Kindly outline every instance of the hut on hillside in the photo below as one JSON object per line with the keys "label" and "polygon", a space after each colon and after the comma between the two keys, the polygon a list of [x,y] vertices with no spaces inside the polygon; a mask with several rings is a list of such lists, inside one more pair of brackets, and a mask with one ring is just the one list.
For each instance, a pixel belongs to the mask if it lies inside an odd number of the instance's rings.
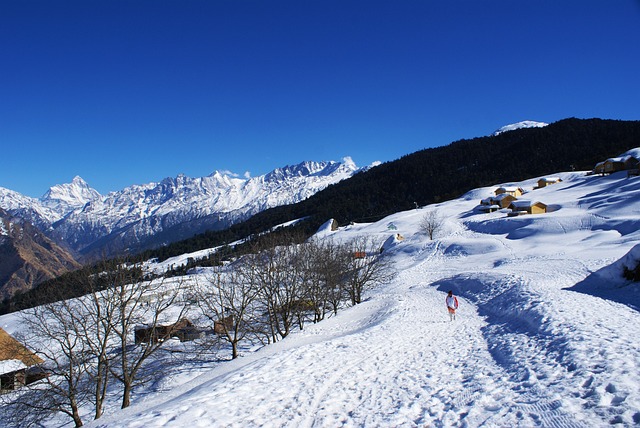
{"label": "hut on hillside", "polygon": [[173,338],[177,338],[182,342],[194,340],[204,337],[205,333],[194,325],[190,320],[184,318],[173,324],[167,325],[141,326],[135,329],[135,344],[148,344],[161,342]]}
{"label": "hut on hillside", "polygon": [[495,190],[495,195],[505,194],[510,195],[516,198],[524,194],[526,192],[521,187],[511,186],[502,186],[504,187],[500,187]]}
{"label": "hut on hillside", "polygon": [[44,362],[43,360],[15,339],[0,327],[0,392],[14,390],[35,380],[42,378],[39,373],[29,369]]}
{"label": "hut on hillside", "polygon": [[518,199],[516,197],[508,193],[500,193],[498,195],[483,199],[480,201],[479,210],[485,212],[493,212],[507,207],[514,201]]}
{"label": "hut on hillside", "polygon": [[640,162],[636,155],[629,154],[620,157],[610,158],[602,162],[597,163],[591,173],[594,174],[602,174],[600,175],[610,174],[621,171],[631,171],[630,175],[636,175],[634,174],[640,167]]}
{"label": "hut on hillside", "polygon": [[603,173],[609,174],[627,169],[624,158],[610,158],[605,161],[603,165]]}
{"label": "hut on hillside", "polygon": [[562,181],[559,177],[546,177],[538,180],[535,189],[543,188],[548,186],[554,184],[558,183]]}
{"label": "hut on hillside", "polygon": [[514,196],[510,194],[506,193],[501,193],[503,194],[500,194],[495,197],[491,198],[491,204],[489,205],[496,205],[500,207],[501,209],[509,207],[509,206],[512,202],[517,200],[518,199]]}
{"label": "hut on hillside", "polygon": [[512,216],[526,214],[539,214],[547,212],[547,205],[543,203],[538,201],[524,200],[516,200],[511,203],[508,208],[509,208],[513,211],[507,215]]}

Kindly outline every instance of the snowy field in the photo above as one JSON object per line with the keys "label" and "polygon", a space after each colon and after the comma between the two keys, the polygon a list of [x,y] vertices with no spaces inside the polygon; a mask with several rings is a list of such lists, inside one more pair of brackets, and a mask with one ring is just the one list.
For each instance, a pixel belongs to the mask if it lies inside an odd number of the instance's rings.
{"label": "snowy field", "polygon": [[[189,367],[159,382],[155,392],[135,396],[131,407],[123,411],[109,409],[104,417],[85,426],[108,427],[478,427],[591,427],[640,425],[640,284],[626,282],[621,276],[626,257],[640,259],[640,178],[618,173],[604,177],[575,172],[557,174],[564,181],[535,191],[536,180],[504,184],[472,191],[457,200],[392,215],[376,223],[353,225],[322,235],[344,240],[363,234],[376,237],[382,242],[399,232],[404,238],[387,248],[398,272],[396,279],[369,292],[365,302],[259,350],[246,350],[239,359],[211,366]],[[520,198],[545,202],[553,212],[507,218],[506,211],[481,214],[476,205],[501,185],[520,186],[528,192]],[[419,223],[429,210],[436,210],[446,221],[432,242],[420,229]],[[444,302],[447,290],[453,290],[460,302],[457,321],[449,321]],[[0,325],[10,333],[18,329],[14,315],[0,317]]]}

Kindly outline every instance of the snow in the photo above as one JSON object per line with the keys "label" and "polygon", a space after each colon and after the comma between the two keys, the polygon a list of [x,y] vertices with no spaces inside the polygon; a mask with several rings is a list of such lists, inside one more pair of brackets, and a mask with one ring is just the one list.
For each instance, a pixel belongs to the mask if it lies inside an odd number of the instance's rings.
{"label": "snow", "polygon": [[6,374],[20,370],[26,368],[26,365],[22,361],[13,359],[11,360],[6,360],[0,361],[0,375]]}
{"label": "snow", "polygon": [[548,123],[527,120],[504,126],[494,132],[493,136],[506,132],[524,128],[539,128],[544,127],[548,125]]}
{"label": "snow", "polygon": [[[509,217],[503,212],[483,213],[476,209],[480,200],[491,195],[496,186],[472,190],[458,199],[392,215],[375,223],[350,225],[332,232],[327,223],[315,238],[343,240],[364,235],[387,241],[384,252],[393,258],[398,274],[394,280],[371,291],[364,302],[317,324],[308,326],[277,343],[258,349],[244,349],[241,358],[208,366],[187,366],[158,381],[159,389],[139,392],[130,408],[121,411],[114,404],[101,419],[85,425],[97,427],[336,427],[481,427],[569,427],[632,426],[640,424],[640,285],[621,278],[622,268],[640,260],[640,177],[627,178],[624,172],[604,177],[574,172],[557,174],[563,182],[533,190],[541,176],[515,184],[554,209],[545,214]],[[445,220],[432,241],[419,226],[424,215],[434,209]],[[449,321],[444,302],[447,290],[452,290],[461,303],[456,321]],[[0,316],[0,325],[10,333],[20,329],[15,315]]]}

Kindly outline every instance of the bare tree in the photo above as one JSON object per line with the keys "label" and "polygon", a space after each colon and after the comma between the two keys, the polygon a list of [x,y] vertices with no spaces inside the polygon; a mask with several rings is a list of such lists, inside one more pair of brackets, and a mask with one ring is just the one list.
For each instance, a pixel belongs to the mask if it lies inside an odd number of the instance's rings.
{"label": "bare tree", "polygon": [[309,242],[305,245],[302,259],[306,261],[307,280],[304,286],[304,295],[306,300],[313,304],[314,316],[313,322],[320,322],[329,310],[337,315],[338,308],[345,299],[345,290],[344,286],[347,256],[349,252],[342,246],[331,240]]}
{"label": "bare tree", "polygon": [[78,325],[79,332],[84,339],[88,353],[92,356],[91,363],[87,365],[86,370],[87,374],[91,380],[92,388],[92,400],[94,404],[94,419],[101,418],[103,411],[104,403],[106,399],[110,376],[109,369],[112,362],[112,355],[110,355],[111,343],[113,336],[113,328],[110,322],[110,315],[114,313],[113,302],[103,299],[100,290],[96,290],[86,296],[77,300],[75,306],[76,313],[81,314],[83,322]]}
{"label": "bare tree", "polygon": [[[109,352],[113,338],[109,318],[114,309],[110,302],[101,297],[101,290],[105,287],[104,274],[97,275],[84,274],[74,277],[77,283],[72,286],[87,292],[85,296],[73,299],[65,300],[55,290],[51,290],[47,300],[53,302],[22,311],[23,327],[27,333],[26,339],[36,348],[38,353],[45,361],[44,368],[48,374],[41,382],[34,386],[35,390],[21,394],[21,401],[15,404],[28,414],[25,420],[35,421],[39,418],[47,418],[53,413],[61,413],[69,415],[77,426],[83,425],[78,407],[90,404],[94,405],[94,419],[98,419],[102,415],[109,379]],[[36,401],[31,397],[32,392],[38,395]],[[100,268],[109,267],[104,263]]]}
{"label": "bare tree", "polygon": [[420,222],[419,226],[421,230],[428,234],[430,240],[433,240],[436,233],[443,227],[444,223],[444,219],[436,210],[431,210],[425,213]]}
{"label": "bare tree", "polygon": [[21,394],[11,404],[17,414],[22,415],[22,423],[35,425],[57,413],[65,414],[71,418],[76,427],[82,426],[83,422],[80,413],[80,407],[90,402],[90,391],[87,387],[87,368],[92,357],[82,332],[83,315],[75,310],[70,301],[60,301],[25,310],[21,314],[23,330],[27,332],[22,339],[39,356],[46,362],[42,365],[48,374],[39,385]]}
{"label": "bare tree", "polygon": [[264,306],[267,316],[272,339],[276,341],[289,335],[294,325],[294,302],[299,300],[301,289],[298,282],[296,266],[292,261],[295,257],[294,247],[290,245],[270,248],[264,250],[258,254],[249,256],[248,260],[252,267],[251,273],[253,281],[258,284],[260,301]]}
{"label": "bare tree", "polygon": [[299,263],[299,245],[302,241],[301,235],[284,230],[274,234],[265,235],[256,240],[252,253],[243,257],[243,263],[239,265],[240,279],[245,282],[252,284],[258,288],[257,302],[263,313],[266,322],[264,334],[268,336],[268,342],[276,341],[289,335],[296,321],[296,308],[302,297],[302,283],[301,263]]}
{"label": "bare tree", "polygon": [[346,276],[346,286],[352,305],[361,303],[364,292],[377,284],[388,282],[394,277],[395,273],[392,266],[391,260],[379,251],[380,244],[368,237],[358,237],[346,244],[351,251],[347,259]]}
{"label": "bare tree", "polygon": [[[170,337],[155,334],[162,326],[173,325],[183,318],[187,311],[186,291],[183,287],[184,282],[171,283],[160,280],[146,281],[140,268],[121,265],[108,272],[110,285],[101,292],[101,299],[107,301],[114,312],[108,316],[108,322],[118,345],[117,362],[109,364],[109,371],[122,385],[122,408],[129,407],[133,388],[146,382],[149,374],[144,372],[145,364],[163,345],[164,340]],[[134,340],[135,326],[143,324],[152,332],[147,342],[136,344]]]}
{"label": "bare tree", "polygon": [[38,383],[16,395],[17,399],[12,402],[13,415],[20,415],[22,425],[36,424],[56,413],[67,414],[77,427],[83,425],[80,409],[92,403],[94,407],[94,420],[102,415],[110,378],[115,378],[123,384],[122,408],[129,406],[132,388],[148,379],[142,376],[148,359],[162,346],[162,341],[141,345],[134,344],[132,338],[137,324],[146,323],[153,328],[160,325],[160,321],[171,323],[181,319],[187,307],[181,297],[183,290],[182,283],[168,284],[162,281],[145,281],[141,269],[120,262],[105,262],[99,266],[98,272],[82,279],[82,288],[89,293],[79,298],[66,300],[51,298],[54,302],[23,311],[24,340],[45,362],[43,366],[48,375]]}
{"label": "bare tree", "polygon": [[234,272],[233,268],[226,271],[221,267],[216,267],[209,276],[206,283],[198,285],[195,292],[197,303],[205,317],[210,320],[220,337],[231,345],[232,351],[232,359],[238,358],[238,346],[252,331],[253,309],[259,288],[250,281],[242,281],[240,274],[241,270]]}

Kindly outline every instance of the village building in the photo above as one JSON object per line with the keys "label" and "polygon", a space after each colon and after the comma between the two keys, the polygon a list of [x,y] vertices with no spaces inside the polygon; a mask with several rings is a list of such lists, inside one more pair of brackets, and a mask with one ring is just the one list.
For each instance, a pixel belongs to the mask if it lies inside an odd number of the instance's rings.
{"label": "village building", "polygon": [[0,329],[0,392],[10,391],[16,389],[42,377],[39,372],[31,374],[30,368],[43,363],[42,359],[32,352],[1,328]]}
{"label": "village building", "polygon": [[485,203],[484,201],[486,200],[483,200],[480,205],[478,209],[481,211],[490,213],[498,210],[502,208],[498,205],[496,205],[489,203]]}
{"label": "village building", "polygon": [[190,320],[184,318],[175,323],[169,325],[141,326],[136,328],[134,334],[136,344],[148,344],[162,342],[172,338],[176,338],[183,342],[203,338],[205,335],[204,331],[197,328]]}
{"label": "village building", "polygon": [[495,196],[481,200],[479,210],[486,212],[493,212],[507,207],[514,201],[518,199],[516,197],[508,193],[501,193]]}
{"label": "village building", "polygon": [[628,177],[632,176],[636,176],[640,175],[640,162],[636,157],[632,156],[628,156],[625,160],[625,168],[627,171],[627,175]]}
{"label": "village building", "polygon": [[506,194],[516,197],[516,198],[524,194],[526,192],[521,187],[511,186],[503,186],[495,190],[495,195]]}
{"label": "village building", "polygon": [[596,164],[593,170],[593,173],[596,174],[604,174],[604,162],[600,162]]}
{"label": "village building", "polygon": [[516,200],[511,203],[508,208],[509,208],[513,211],[507,215],[512,216],[527,214],[539,214],[547,212],[547,205],[543,203],[538,201],[524,200]]}
{"label": "village building", "polygon": [[547,186],[558,183],[562,181],[559,177],[546,177],[538,180],[537,183],[536,189],[541,188],[547,187]]}
{"label": "village building", "polygon": [[630,175],[636,175],[633,171],[637,171],[640,166],[640,161],[634,156],[628,155],[630,156],[625,156],[613,158],[610,158],[602,162],[597,163],[594,168],[593,171],[594,174],[610,174],[621,171],[631,171]]}
{"label": "village building", "polygon": [[516,197],[512,195],[507,193],[504,193],[492,198],[492,204],[490,205],[496,205],[500,207],[501,208],[507,208],[511,203],[517,199]]}
{"label": "village building", "polygon": [[604,173],[609,174],[616,172],[625,170],[626,166],[625,162],[623,158],[610,158],[605,161],[603,167]]}

